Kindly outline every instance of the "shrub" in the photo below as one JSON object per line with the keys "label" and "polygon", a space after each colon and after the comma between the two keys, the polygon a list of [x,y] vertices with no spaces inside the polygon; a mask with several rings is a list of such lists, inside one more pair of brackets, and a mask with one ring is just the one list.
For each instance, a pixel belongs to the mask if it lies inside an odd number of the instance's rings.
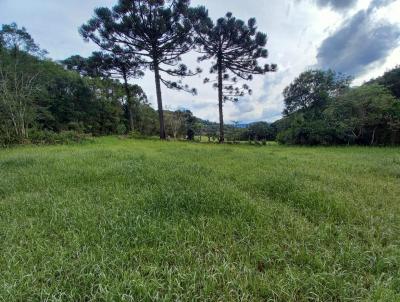
{"label": "shrub", "polygon": [[138,131],[134,130],[136,131],[132,131],[128,133],[127,137],[130,139],[144,139],[149,138],[145,136]]}
{"label": "shrub", "polygon": [[65,131],[58,133],[51,131],[46,130],[42,131],[31,131],[29,137],[29,142],[33,144],[39,144],[37,145],[47,144],[51,145],[56,144],[66,144],[81,143],[91,141],[91,135],[83,134],[78,132],[72,131]]}

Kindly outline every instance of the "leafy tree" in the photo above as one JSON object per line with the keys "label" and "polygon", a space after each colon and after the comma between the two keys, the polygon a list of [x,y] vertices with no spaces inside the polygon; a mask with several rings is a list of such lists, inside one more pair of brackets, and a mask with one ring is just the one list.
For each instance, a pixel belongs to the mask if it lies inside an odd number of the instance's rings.
{"label": "leafy tree", "polygon": [[136,97],[140,97],[144,96],[143,91],[138,91],[137,86],[134,87],[136,91],[132,91],[132,86],[130,86],[128,81],[133,78],[143,77],[144,73],[140,70],[140,65],[136,57],[131,55],[131,54],[122,50],[114,49],[111,53],[95,52],[90,57],[86,59],[79,56],[73,56],[61,62],[70,70],[75,70],[84,76],[108,78],[114,78],[123,80],[125,91],[128,111],[130,132],[134,130],[134,111],[137,106]]}
{"label": "leafy tree", "polygon": [[181,135],[184,129],[185,123],[185,114],[182,110],[178,110],[173,112],[169,111],[165,112],[166,124],[167,128],[167,132],[171,133],[174,139],[177,139],[179,135]]}
{"label": "leafy tree", "polygon": [[389,142],[385,140],[384,136],[397,128],[399,112],[399,108],[396,100],[390,93],[388,89],[377,84],[365,85],[351,90],[330,104],[326,112],[335,127],[343,129],[350,138],[362,144],[367,144],[374,145],[377,141],[384,144]]}
{"label": "leafy tree", "polygon": [[[59,132],[72,131],[97,135],[121,134],[126,132],[129,127],[128,110],[125,88],[116,75],[111,75],[107,64],[100,64],[91,57],[87,59],[77,56],[64,61],[72,71],[67,70],[61,65],[39,55],[38,47],[33,47],[30,35],[24,31],[10,27],[14,30],[7,29],[7,35],[0,31],[2,39],[9,42],[2,42],[3,47],[0,56],[0,145],[14,143],[28,140],[49,141],[54,141]],[[156,135],[157,119],[157,113],[148,103],[145,95],[140,87],[136,85],[128,85],[135,104],[135,110],[139,113],[134,115],[134,124],[140,132],[146,135]],[[26,44],[22,38],[27,37]],[[23,36],[12,37],[12,34]]]}
{"label": "leafy tree", "polygon": [[146,99],[139,103],[139,105],[137,113],[138,113],[135,117],[136,128],[142,135],[149,136],[157,135],[159,130],[158,120],[158,116],[157,112],[153,109]]}
{"label": "leafy tree", "polygon": [[317,109],[323,108],[329,100],[340,95],[348,89],[351,81],[351,78],[334,72],[330,70],[326,71],[320,70],[311,70],[304,72],[287,87],[285,89],[283,93],[284,97],[285,107],[284,114],[287,115],[291,114],[299,110],[307,109],[313,107]]}
{"label": "leafy tree", "polygon": [[266,122],[258,122],[250,124],[247,130],[248,137],[249,137],[254,140],[270,140],[274,138],[273,130],[270,125]]}
{"label": "leafy tree", "polygon": [[31,36],[27,31],[25,27],[19,28],[16,22],[8,25],[6,24],[2,25],[2,28],[0,32],[0,48],[4,48],[12,51],[14,56],[22,52],[26,53],[40,57],[44,57],[48,52],[39,47]]}
{"label": "leafy tree", "polygon": [[208,121],[203,121],[204,127],[204,132],[207,138],[208,138],[208,142],[215,141],[218,139],[218,133],[219,125],[216,123],[215,123]]}
{"label": "leafy tree", "polygon": [[376,79],[370,81],[369,84],[379,84],[384,86],[391,91],[391,92],[396,98],[400,99],[400,65],[384,73],[384,75]]}
{"label": "leafy tree", "polygon": [[[247,93],[251,95],[252,91],[247,84],[239,85],[239,80],[252,80],[254,74],[263,74],[277,69],[276,64],[260,66],[258,59],[267,58],[269,52],[264,48],[267,43],[267,35],[257,31],[256,22],[255,18],[249,19],[247,23],[234,17],[231,13],[227,13],[225,17],[218,19],[215,24],[208,16],[208,13],[204,7],[192,10],[191,18],[197,33],[196,42],[199,46],[198,50],[202,55],[198,61],[212,60],[211,74],[216,74],[216,78],[214,82],[214,87],[218,89],[219,114],[220,126],[220,142],[223,143],[225,139],[224,134],[224,126],[223,103],[227,101],[237,101]],[[211,82],[208,78],[204,82]]]}
{"label": "leafy tree", "polygon": [[97,70],[98,66],[92,66],[91,61],[91,60],[83,57],[79,55],[74,55],[60,62],[69,70],[74,71],[75,71],[85,78],[85,76],[94,77],[102,77],[104,74],[102,70]]}
{"label": "leafy tree", "polygon": [[386,145],[400,143],[400,103],[390,94],[389,90],[384,87],[377,84],[369,84],[359,87],[350,89],[345,93],[335,98],[329,100],[319,114],[315,114],[316,109],[311,107],[297,111],[285,117],[281,120],[275,123],[278,133],[277,138],[281,143],[311,145],[322,144],[326,145],[339,144]]}
{"label": "leafy tree", "polygon": [[185,127],[186,135],[187,139],[191,141],[194,140],[196,132],[198,125],[198,120],[193,114],[190,110],[182,110],[181,113],[183,115],[185,122]]}
{"label": "leafy tree", "polygon": [[128,52],[127,52],[117,48],[108,53],[96,52],[95,51],[89,59],[89,64],[94,67],[99,66],[98,70],[106,77],[110,77],[120,79],[122,80],[125,88],[127,108],[128,108],[129,124],[130,131],[134,131],[134,112],[137,105],[137,97],[145,97],[144,93],[138,85],[133,86],[134,90],[132,91],[128,81],[133,78],[143,77],[144,73],[140,69],[140,65],[136,56],[132,55]]}
{"label": "leafy tree", "polygon": [[[193,45],[192,27],[186,16],[189,8],[189,0],[142,0],[138,1],[126,0],[119,0],[118,4],[112,9],[104,8],[95,9],[95,17],[86,24],[82,26],[80,31],[85,40],[91,40],[100,46],[103,50],[110,51],[117,49],[121,50],[125,53],[129,53],[138,57],[139,62],[143,68],[148,68],[154,72],[156,87],[161,139],[166,139],[164,120],[161,87],[161,82],[170,89],[189,90],[189,88],[180,82],[171,81],[165,78],[163,74],[182,77],[197,74],[192,72],[183,64],[179,64],[182,55],[191,50]],[[195,93],[195,89],[190,92]]]}
{"label": "leafy tree", "polygon": [[45,52],[40,49],[33,39],[27,32],[25,28],[19,29],[17,25],[14,23],[10,25],[3,25],[0,34],[0,39],[2,44],[2,48],[0,60],[0,105],[3,117],[5,117],[10,128],[7,130],[8,136],[14,136],[17,140],[26,139],[28,136],[28,129],[34,119],[34,113],[35,109],[34,102],[36,96],[40,89],[39,80],[39,67],[40,63],[34,55],[43,55]]}

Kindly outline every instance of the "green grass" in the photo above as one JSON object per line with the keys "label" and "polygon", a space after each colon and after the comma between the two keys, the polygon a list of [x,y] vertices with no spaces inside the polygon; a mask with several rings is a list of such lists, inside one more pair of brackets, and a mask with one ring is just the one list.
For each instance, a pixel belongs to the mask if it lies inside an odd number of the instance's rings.
{"label": "green grass", "polygon": [[312,301],[400,301],[400,148],[310,148],[274,146],[262,147],[248,146],[195,144],[171,142],[120,140],[116,138],[102,138],[91,144],[67,146],[23,147],[0,151],[0,301]]}

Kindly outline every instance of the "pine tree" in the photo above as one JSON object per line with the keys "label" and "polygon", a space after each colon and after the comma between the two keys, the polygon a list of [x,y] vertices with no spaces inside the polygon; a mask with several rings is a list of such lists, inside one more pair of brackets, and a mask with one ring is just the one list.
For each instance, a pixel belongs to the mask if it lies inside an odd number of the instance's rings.
{"label": "pine tree", "polygon": [[164,120],[161,83],[172,89],[184,90],[195,93],[195,89],[190,90],[187,85],[183,85],[181,81],[169,81],[164,75],[183,77],[193,75],[200,71],[193,72],[189,70],[186,65],[180,63],[182,55],[190,51],[193,47],[192,25],[187,18],[190,0],[119,0],[118,4],[111,9],[107,8],[99,8],[95,10],[95,17],[81,27],[80,31],[85,40],[91,40],[100,46],[102,50],[111,51],[117,48],[136,56],[141,67],[154,71],[160,126],[160,139],[166,139]]}
{"label": "pine tree", "polygon": [[130,78],[141,78],[144,74],[136,56],[132,56],[129,52],[125,52],[121,49],[115,48],[110,52],[93,52],[89,58],[84,58],[78,55],[75,55],[61,62],[67,69],[77,71],[83,76],[106,78],[112,78],[121,79],[123,82],[125,91],[129,120],[129,130],[134,131],[134,106],[135,106],[129,82]]}
{"label": "pine tree", "polygon": [[91,58],[89,58],[92,62],[93,66],[101,66],[103,75],[104,73],[109,77],[119,78],[123,80],[126,96],[129,120],[129,125],[130,131],[134,130],[134,110],[135,105],[131,89],[129,84],[129,80],[133,78],[138,78],[143,76],[144,74],[142,70],[140,70],[141,66],[139,60],[136,56],[132,56],[130,52],[126,52],[119,48],[114,48],[111,52],[107,53],[101,52],[94,52]]}
{"label": "pine tree", "polygon": [[[214,81],[214,87],[218,89],[219,114],[220,124],[220,142],[224,143],[224,126],[223,103],[227,101],[239,101],[239,98],[253,92],[247,84],[239,85],[240,80],[248,81],[253,79],[253,75],[276,71],[277,67],[276,64],[260,66],[259,59],[268,58],[268,51],[264,48],[267,43],[267,35],[257,31],[256,22],[254,18],[250,19],[247,23],[232,16],[232,13],[227,13],[225,17],[217,20],[216,24],[209,18],[207,10],[203,7],[191,10],[191,19],[197,34],[195,40],[199,47],[198,51],[202,54],[198,61],[212,60],[211,74],[216,74],[216,78]],[[212,82],[207,77],[205,83]]]}

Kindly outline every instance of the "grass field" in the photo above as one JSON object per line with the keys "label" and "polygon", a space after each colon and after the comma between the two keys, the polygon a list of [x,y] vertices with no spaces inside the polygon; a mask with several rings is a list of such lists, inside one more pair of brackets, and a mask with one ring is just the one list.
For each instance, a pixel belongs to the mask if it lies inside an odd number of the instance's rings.
{"label": "grass field", "polygon": [[23,147],[0,151],[0,301],[400,301],[400,148],[309,148],[274,146],[262,147],[123,140],[116,138],[101,138],[90,144],[69,146]]}

